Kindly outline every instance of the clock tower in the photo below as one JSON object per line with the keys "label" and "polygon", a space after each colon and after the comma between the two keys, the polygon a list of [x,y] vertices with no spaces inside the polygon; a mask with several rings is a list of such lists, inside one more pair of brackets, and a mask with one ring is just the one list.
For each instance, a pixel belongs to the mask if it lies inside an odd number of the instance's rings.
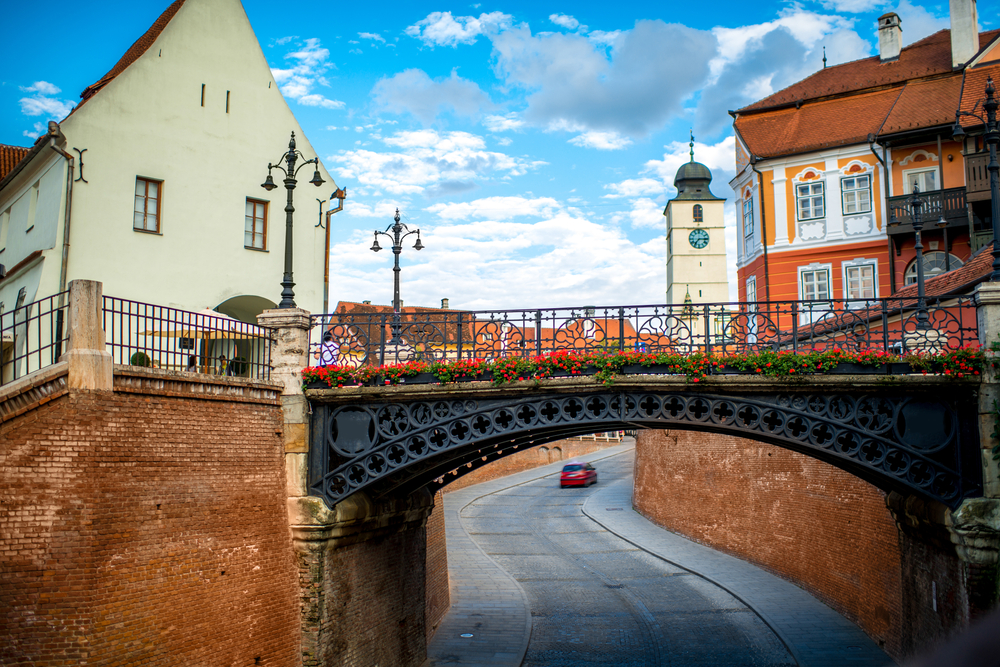
{"label": "clock tower", "polygon": [[706,166],[694,161],[693,136],[690,145],[690,161],[681,166],[676,175],[674,184],[678,191],[677,196],[668,202],[665,209],[667,250],[666,261],[667,274],[666,287],[666,304],[681,304],[689,294],[691,303],[724,303],[729,301],[724,230],[724,198],[715,197],[710,190],[711,172]]}

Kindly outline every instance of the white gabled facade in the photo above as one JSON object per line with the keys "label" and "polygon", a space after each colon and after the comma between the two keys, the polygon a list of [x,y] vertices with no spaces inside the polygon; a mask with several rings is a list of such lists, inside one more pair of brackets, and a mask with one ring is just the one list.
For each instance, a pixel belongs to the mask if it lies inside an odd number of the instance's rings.
{"label": "white gabled facade", "polygon": [[[33,149],[0,186],[0,260],[9,273],[0,282],[0,301],[7,312],[17,305],[57,293],[71,279],[91,279],[103,282],[106,295],[195,311],[211,307],[248,321],[280,300],[284,255],[286,193],[279,170],[273,173],[278,188],[268,192],[261,188],[269,162],[279,160],[294,131],[298,148],[308,159],[316,155],[279,90],[239,0],[184,0],[159,32],[137,58],[98,89]],[[315,226],[315,197],[327,198],[338,188],[322,164],[318,170],[326,182],[318,189],[308,183],[314,174],[312,164],[300,170],[295,196],[294,259],[295,300],[298,307],[319,313],[323,302],[325,230]],[[137,178],[158,181],[158,232],[134,229]],[[267,203],[265,248],[245,248],[245,218],[248,198]],[[55,148],[74,159],[73,181],[68,178],[70,161]],[[81,166],[76,149],[85,150]],[[71,207],[67,212],[67,196],[72,191]]]}

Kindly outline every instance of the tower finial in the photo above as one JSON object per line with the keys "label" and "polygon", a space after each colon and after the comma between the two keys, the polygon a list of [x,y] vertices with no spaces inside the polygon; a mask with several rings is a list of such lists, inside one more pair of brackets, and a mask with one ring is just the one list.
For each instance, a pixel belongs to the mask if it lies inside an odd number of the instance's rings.
{"label": "tower finial", "polygon": [[690,149],[690,162],[694,163],[694,151],[693,149],[694,143],[693,128],[690,132],[690,141],[689,145]]}
{"label": "tower finial", "polygon": [[827,66],[827,60],[825,48],[825,44],[823,47],[823,68],[825,69]]}

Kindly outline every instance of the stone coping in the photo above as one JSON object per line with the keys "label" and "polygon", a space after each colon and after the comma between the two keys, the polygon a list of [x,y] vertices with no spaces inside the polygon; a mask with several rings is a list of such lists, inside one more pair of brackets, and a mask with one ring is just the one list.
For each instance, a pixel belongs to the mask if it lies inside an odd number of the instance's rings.
{"label": "stone coping", "polygon": [[265,380],[140,367],[130,365],[114,364],[114,388],[115,392],[147,394],[176,397],[239,402],[262,403],[273,405],[280,405],[280,398],[283,387],[281,383]]}
{"label": "stone coping", "polygon": [[611,386],[605,387],[590,376],[528,380],[498,387],[489,382],[463,382],[444,384],[396,385],[376,387],[350,386],[341,388],[305,389],[305,395],[311,400],[323,403],[348,403],[360,400],[406,400],[416,397],[428,396],[484,398],[516,397],[527,393],[542,392],[572,394],[581,390],[606,391],[624,390],[683,391],[692,393],[733,392],[765,392],[770,391],[801,392],[848,387],[856,391],[877,391],[889,386],[901,386],[915,390],[936,390],[944,386],[979,387],[983,382],[975,377],[960,379],[931,374],[889,375],[822,375],[816,374],[797,377],[771,377],[756,375],[709,375],[695,384],[682,375],[647,375],[617,376]]}
{"label": "stone coping", "polygon": [[25,377],[0,386],[0,423],[4,422],[66,394],[68,390],[68,383],[67,379],[69,364],[64,361],[46,367]]}

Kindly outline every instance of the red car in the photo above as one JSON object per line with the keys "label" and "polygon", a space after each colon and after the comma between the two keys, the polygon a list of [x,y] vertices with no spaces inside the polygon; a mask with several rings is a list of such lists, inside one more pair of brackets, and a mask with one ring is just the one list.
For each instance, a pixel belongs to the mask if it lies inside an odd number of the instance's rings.
{"label": "red car", "polygon": [[597,483],[597,472],[591,464],[584,462],[572,462],[564,466],[561,473],[560,482],[561,489],[570,486],[587,486]]}

